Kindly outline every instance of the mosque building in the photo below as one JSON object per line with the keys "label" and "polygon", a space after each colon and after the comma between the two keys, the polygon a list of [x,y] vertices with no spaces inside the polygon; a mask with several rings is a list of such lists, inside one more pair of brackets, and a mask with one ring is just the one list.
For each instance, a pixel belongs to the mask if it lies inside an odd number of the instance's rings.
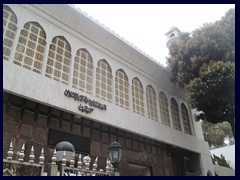
{"label": "mosque building", "polygon": [[[99,165],[103,169],[108,155],[108,146],[115,140],[120,143],[123,148],[123,155],[118,170],[121,176],[135,175],[140,176],[148,175],[155,176],[184,176],[193,175],[206,176],[209,171],[214,173],[208,143],[204,140],[200,123],[193,120],[188,93],[185,89],[181,89],[171,82],[171,73],[164,67],[128,43],[120,37],[95,21],[79,10],[71,5],[57,4],[4,4],[3,9],[3,156],[6,157],[10,141],[13,141],[14,152],[20,151],[22,145],[26,144],[26,151],[30,152],[30,147],[34,145],[36,154],[40,154],[41,148],[44,147],[45,155],[45,171],[57,143],[61,141],[67,141],[73,144],[76,154],[82,153],[94,158],[98,155]],[[176,37],[179,30],[173,27],[166,35],[169,41]]]}

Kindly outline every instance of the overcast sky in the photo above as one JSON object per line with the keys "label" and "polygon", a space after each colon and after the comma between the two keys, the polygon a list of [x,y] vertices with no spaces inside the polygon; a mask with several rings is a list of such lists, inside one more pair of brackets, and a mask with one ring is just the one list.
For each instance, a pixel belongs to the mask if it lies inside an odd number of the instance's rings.
{"label": "overcast sky", "polygon": [[190,32],[200,27],[205,23],[214,22],[221,19],[230,8],[234,8],[235,4],[79,4],[75,7],[78,7],[96,20],[103,24],[111,30],[118,34],[122,37],[157,61],[166,67],[166,61],[165,57],[168,56],[168,50],[166,47],[166,43],[167,39],[164,33],[168,32],[171,27],[176,26],[183,32]]}

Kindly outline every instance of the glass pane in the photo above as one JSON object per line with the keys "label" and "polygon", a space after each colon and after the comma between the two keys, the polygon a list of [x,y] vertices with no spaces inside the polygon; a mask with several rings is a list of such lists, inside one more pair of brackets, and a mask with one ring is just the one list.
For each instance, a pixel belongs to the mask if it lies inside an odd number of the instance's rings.
{"label": "glass pane", "polygon": [[118,159],[118,151],[113,151],[113,161],[116,161],[117,163]]}

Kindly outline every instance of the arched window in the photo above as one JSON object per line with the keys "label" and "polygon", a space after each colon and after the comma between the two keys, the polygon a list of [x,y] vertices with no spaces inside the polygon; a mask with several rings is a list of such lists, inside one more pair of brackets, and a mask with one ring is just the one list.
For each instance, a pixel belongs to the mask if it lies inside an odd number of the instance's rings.
{"label": "arched window", "polygon": [[151,120],[156,120],[156,121],[158,120],[157,109],[157,105],[156,100],[157,100],[155,91],[154,90],[151,85],[148,85],[146,89],[147,101],[148,114],[148,118],[153,119]]}
{"label": "arched window", "polygon": [[175,99],[173,97],[171,100],[171,110],[173,123],[173,127],[178,130],[181,131],[180,118],[179,116],[178,105]]}
{"label": "arched window", "polygon": [[38,73],[40,74],[42,69],[42,66],[46,44],[46,36],[44,31],[40,25],[36,22],[29,22],[24,25],[24,27],[21,31],[18,42],[15,54],[13,63],[17,64],[18,65]]}
{"label": "arched window", "polygon": [[120,105],[118,106],[122,107],[126,109],[129,109],[129,93],[128,82],[128,78],[124,71],[121,69],[120,69],[116,71],[115,84],[115,97],[116,105]]}
{"label": "arched window", "polygon": [[76,56],[74,62],[73,80],[72,85],[74,88],[78,89],[83,92],[85,92],[89,94],[92,94],[93,73],[93,63],[92,58],[88,51],[85,49],[79,49],[76,54]]}
{"label": "arched window", "polygon": [[143,116],[144,116],[144,94],[143,87],[139,79],[135,77],[132,81],[132,100],[133,108],[133,112],[135,112]]}
{"label": "arched window", "polygon": [[112,72],[110,67],[106,60],[100,60],[99,62],[98,60],[96,71],[96,96],[104,100],[106,100],[110,102],[112,102]]}
{"label": "arched window", "polygon": [[175,36],[175,34],[173,32],[170,36],[170,38],[176,37]]}
{"label": "arched window", "polygon": [[162,123],[162,124],[166,125],[170,127],[170,120],[168,106],[168,102],[166,97],[164,93],[162,91],[159,96],[160,112]]}
{"label": "arched window", "polygon": [[48,59],[47,63],[46,72],[45,76],[49,78],[53,79],[64,84],[68,85],[69,81],[70,70],[71,50],[70,46],[66,39],[65,38],[61,36],[56,36],[58,37],[54,37],[51,44],[49,48]]}
{"label": "arched window", "polygon": [[184,132],[191,135],[190,122],[190,121],[188,113],[186,106],[182,103],[181,106],[181,111],[183,123]]}
{"label": "arched window", "polygon": [[3,5],[3,59],[5,60],[9,60],[9,58],[11,51],[13,43],[13,42],[15,38],[17,27],[17,18],[13,11],[7,6],[5,5]]}

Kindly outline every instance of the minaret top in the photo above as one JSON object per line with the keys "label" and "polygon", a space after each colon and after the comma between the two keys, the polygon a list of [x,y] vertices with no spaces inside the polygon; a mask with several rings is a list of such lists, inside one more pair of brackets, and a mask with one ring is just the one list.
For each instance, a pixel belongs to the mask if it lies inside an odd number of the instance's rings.
{"label": "minaret top", "polygon": [[172,41],[172,39],[179,37],[179,33],[181,33],[181,31],[176,27],[171,27],[169,31],[166,33],[165,34],[167,37],[167,43],[166,44],[168,48],[169,46],[170,41]]}

